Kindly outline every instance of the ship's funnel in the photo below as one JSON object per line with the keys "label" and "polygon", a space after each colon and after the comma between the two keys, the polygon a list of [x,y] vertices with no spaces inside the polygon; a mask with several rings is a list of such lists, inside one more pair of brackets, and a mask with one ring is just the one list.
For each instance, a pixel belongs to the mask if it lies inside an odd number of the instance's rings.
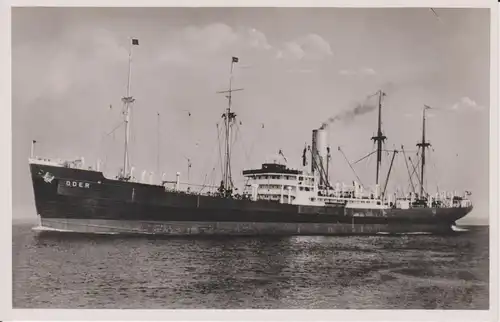
{"label": "ship's funnel", "polygon": [[312,146],[311,144],[312,156],[311,169],[312,173],[317,173],[320,178],[320,185],[326,184],[327,159],[327,133],[325,129],[321,128],[313,130],[312,135]]}

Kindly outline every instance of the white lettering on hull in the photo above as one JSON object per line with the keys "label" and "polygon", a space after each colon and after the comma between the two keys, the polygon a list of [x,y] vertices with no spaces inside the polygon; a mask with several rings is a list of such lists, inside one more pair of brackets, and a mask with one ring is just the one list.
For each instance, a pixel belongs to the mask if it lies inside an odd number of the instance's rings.
{"label": "white lettering on hull", "polygon": [[90,183],[74,181],[71,181],[67,180],[66,182],[66,186],[69,187],[88,188],[86,189],[90,188]]}

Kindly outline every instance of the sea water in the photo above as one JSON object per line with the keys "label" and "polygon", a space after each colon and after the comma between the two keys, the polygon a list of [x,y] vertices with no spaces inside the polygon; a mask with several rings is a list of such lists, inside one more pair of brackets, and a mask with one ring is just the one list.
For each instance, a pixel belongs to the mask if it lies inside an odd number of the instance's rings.
{"label": "sea water", "polygon": [[191,309],[214,308],[223,309],[262,308],[277,309],[300,308],[343,309],[488,309],[489,258],[488,253],[488,226],[460,227],[462,231],[446,236],[427,235],[315,237],[205,237],[127,238],[108,236],[55,234],[41,235],[33,231],[31,224],[14,224],[13,229],[13,308],[82,308]]}

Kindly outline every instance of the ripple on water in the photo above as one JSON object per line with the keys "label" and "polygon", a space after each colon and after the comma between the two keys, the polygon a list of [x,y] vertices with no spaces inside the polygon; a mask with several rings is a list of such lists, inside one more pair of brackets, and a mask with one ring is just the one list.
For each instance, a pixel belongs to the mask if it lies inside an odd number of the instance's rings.
{"label": "ripple on water", "polygon": [[401,309],[405,308],[488,309],[488,229],[471,230],[456,236],[415,235],[395,237],[379,236],[319,237],[171,238],[158,240],[143,238],[126,239],[103,237],[34,238],[29,226],[13,226],[13,299],[15,308],[276,308]]}

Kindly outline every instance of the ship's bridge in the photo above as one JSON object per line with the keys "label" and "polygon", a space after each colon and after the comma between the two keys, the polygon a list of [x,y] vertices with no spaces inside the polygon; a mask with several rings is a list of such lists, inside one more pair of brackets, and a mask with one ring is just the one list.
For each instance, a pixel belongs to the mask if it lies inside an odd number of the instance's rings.
{"label": "ship's bridge", "polygon": [[[255,200],[266,200],[275,202],[306,205],[317,205],[324,206],[330,204],[342,204],[352,202],[356,202],[363,197],[359,191],[355,192],[356,188],[338,184],[334,188],[326,189],[320,189],[317,185],[318,177],[301,170],[291,169],[285,165],[277,163],[263,163],[260,168],[256,169],[244,170],[243,172],[246,182],[243,193]],[[372,200],[366,199],[364,202],[376,203],[378,200],[372,198]],[[354,185],[359,185],[355,182]]]}
{"label": "ship's bridge", "polygon": [[314,191],[314,176],[306,175],[301,170],[291,169],[285,165],[278,163],[263,163],[259,169],[251,169],[242,171],[246,181],[244,189],[244,194],[251,195],[254,199],[261,200],[279,201],[281,202],[290,203],[296,198],[297,190],[304,191]]}

